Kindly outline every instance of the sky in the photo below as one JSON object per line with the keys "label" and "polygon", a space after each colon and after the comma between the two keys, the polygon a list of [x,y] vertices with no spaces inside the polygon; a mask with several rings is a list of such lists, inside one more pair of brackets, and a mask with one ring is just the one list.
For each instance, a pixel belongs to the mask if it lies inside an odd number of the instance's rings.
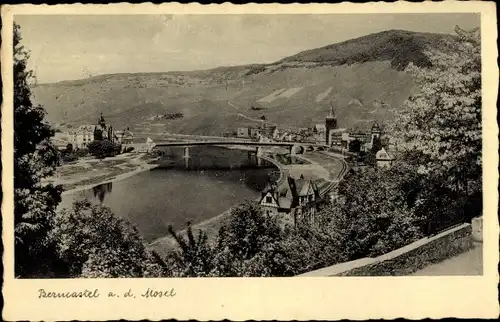
{"label": "sky", "polygon": [[463,29],[471,29],[480,26],[479,14],[451,14],[353,14],[293,15],[128,15],[17,15],[14,20],[21,26],[22,44],[32,52],[28,67],[34,70],[39,83],[46,83],[85,78],[102,74],[117,73],[181,71],[207,69],[222,66],[239,65],[253,63],[270,63],[299,52],[390,29],[453,34],[454,26],[458,25]]}

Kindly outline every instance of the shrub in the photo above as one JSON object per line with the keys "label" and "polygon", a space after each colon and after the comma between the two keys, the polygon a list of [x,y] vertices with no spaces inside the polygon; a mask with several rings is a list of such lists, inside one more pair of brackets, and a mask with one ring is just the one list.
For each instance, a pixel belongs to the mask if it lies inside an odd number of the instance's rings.
{"label": "shrub", "polygon": [[395,167],[390,169],[384,169],[370,168],[347,175],[345,179],[339,185],[339,193],[341,200],[326,210],[324,216],[329,220],[331,229],[335,232],[341,242],[341,247],[346,258],[352,260],[369,256],[377,256],[406,245],[422,237],[422,232],[419,225],[421,220],[415,213],[411,205],[415,202],[413,192],[415,179],[412,172],[406,173]]}
{"label": "shrub", "polygon": [[116,216],[106,207],[91,204],[87,200],[76,202],[71,210],[64,210],[56,215],[54,228],[51,233],[52,237],[57,243],[59,256],[64,261],[70,277],[146,277],[150,276],[157,277],[164,275],[164,267],[157,257],[146,248],[136,228],[124,220]]}
{"label": "shrub", "polygon": [[77,148],[74,153],[76,157],[80,158],[83,157],[88,156],[89,152],[88,149],[84,148]]}
{"label": "shrub", "polygon": [[116,155],[120,150],[120,146],[110,141],[106,140],[96,140],[92,142],[91,142],[88,147],[89,153],[97,158],[102,159],[106,157],[111,157]]}
{"label": "shrub", "polygon": [[67,163],[75,161],[78,159],[76,155],[73,153],[69,154],[62,154],[61,159],[63,162]]}

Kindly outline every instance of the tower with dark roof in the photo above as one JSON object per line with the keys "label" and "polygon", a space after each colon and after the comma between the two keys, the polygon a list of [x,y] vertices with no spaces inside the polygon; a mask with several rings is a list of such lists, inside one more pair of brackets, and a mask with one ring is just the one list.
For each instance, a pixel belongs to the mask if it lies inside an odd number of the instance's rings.
{"label": "tower with dark roof", "polygon": [[381,129],[377,122],[375,122],[372,126],[371,131],[371,135],[373,139],[375,137],[380,138],[381,133]]}
{"label": "tower with dark roof", "polygon": [[331,141],[330,134],[331,131],[337,128],[337,119],[335,115],[333,107],[333,103],[331,103],[330,106],[330,111],[325,120],[325,124],[326,132],[325,130],[326,139],[326,143],[327,145],[331,145]]}

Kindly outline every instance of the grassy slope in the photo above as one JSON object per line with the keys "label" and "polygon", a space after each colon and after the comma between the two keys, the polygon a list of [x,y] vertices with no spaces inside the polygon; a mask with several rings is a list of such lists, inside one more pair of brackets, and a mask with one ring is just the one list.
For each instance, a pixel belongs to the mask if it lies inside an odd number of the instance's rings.
{"label": "grassy slope", "polygon": [[[391,109],[399,107],[412,91],[413,84],[411,78],[399,69],[410,61],[420,64],[426,63],[422,50],[427,46],[440,48],[452,36],[394,31],[388,31],[300,53],[273,64],[224,67],[202,71],[137,74],[119,74],[98,76],[91,79],[40,85],[34,89],[35,100],[44,105],[48,112],[49,121],[60,123],[66,121],[77,124],[93,123],[101,111],[118,128],[129,126],[134,127],[136,131],[194,133],[219,135],[224,131],[252,123],[238,116],[238,112],[253,117],[266,116],[267,120],[279,123],[307,126],[323,121],[331,102],[335,106],[340,126],[369,126],[372,121],[390,119],[392,115]],[[250,111],[250,105],[257,105],[256,101],[278,90],[288,89],[294,87],[303,87],[292,96],[278,98],[269,102],[257,102],[266,110]],[[166,113],[183,112],[184,119],[157,122],[147,121],[148,116]],[[332,87],[327,97],[319,102],[315,98]],[[228,101],[241,108],[237,109],[229,105]]]}

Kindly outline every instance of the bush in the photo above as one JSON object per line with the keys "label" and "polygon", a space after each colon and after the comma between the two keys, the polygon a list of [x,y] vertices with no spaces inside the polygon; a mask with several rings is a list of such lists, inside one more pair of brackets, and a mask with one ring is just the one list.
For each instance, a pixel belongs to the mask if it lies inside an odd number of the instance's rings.
{"label": "bush", "polygon": [[70,143],[68,143],[64,151],[64,152],[70,154],[68,153],[72,153],[74,152],[73,145]]}
{"label": "bush", "polygon": [[88,149],[84,148],[80,148],[80,149],[77,148],[74,152],[75,156],[78,158],[84,157],[88,156],[89,152]]}
{"label": "bush", "polygon": [[91,142],[88,147],[89,153],[97,158],[102,159],[106,157],[110,157],[114,156],[119,153],[120,149],[120,145],[114,144],[113,142],[106,140],[96,140],[92,142]]}
{"label": "bush", "polygon": [[58,247],[58,254],[67,267],[68,275],[74,277],[108,278],[113,277],[159,277],[165,274],[164,264],[159,260],[157,256],[146,248],[136,228],[124,220],[114,215],[108,208],[98,205],[92,205],[86,200],[74,203],[72,210],[64,210],[56,215],[54,229],[50,232]]}
{"label": "bush", "polygon": [[187,239],[170,231],[179,244],[179,250],[169,256],[168,262],[173,271],[173,276],[215,276],[219,277],[270,276],[293,276],[319,267],[333,264],[343,259],[342,255],[339,251],[339,237],[319,227],[304,226],[297,229],[286,227],[282,230],[276,217],[264,215],[257,205],[251,204],[244,204],[233,209],[229,221],[220,228],[216,241],[213,245],[208,244],[206,235],[200,231],[196,237],[188,224]]}
{"label": "bush", "polygon": [[73,153],[69,153],[71,154],[62,154],[61,159],[63,162],[67,163],[75,161],[78,159],[76,155]]}
{"label": "bush", "polygon": [[415,213],[413,206],[416,202],[418,192],[417,180],[412,171],[407,172],[395,167],[390,169],[368,168],[364,170],[350,174],[340,183],[338,192],[342,199],[328,209],[322,214],[329,220],[332,229],[341,241],[341,247],[345,256],[349,260],[380,255],[409,244],[423,236],[420,226],[421,220]]}

